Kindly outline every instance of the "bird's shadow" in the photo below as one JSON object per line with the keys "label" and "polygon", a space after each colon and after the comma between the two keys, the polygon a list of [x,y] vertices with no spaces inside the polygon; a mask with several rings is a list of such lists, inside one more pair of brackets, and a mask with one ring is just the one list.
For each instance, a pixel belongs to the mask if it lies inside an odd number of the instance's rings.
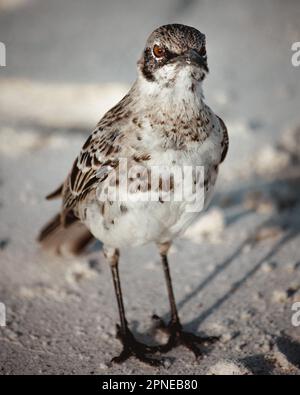
{"label": "bird's shadow", "polygon": [[[271,259],[280,249],[286,243],[291,240],[299,234],[299,229],[297,230],[292,230],[288,232],[274,245],[270,251],[257,261],[251,269],[243,276],[235,282],[227,292],[214,302],[214,304],[205,310],[197,317],[185,325],[191,330],[195,330],[214,312],[219,308],[243,286],[260,268],[263,263]],[[178,307],[181,308],[194,297],[216,277],[233,263],[240,255],[244,247],[248,243],[248,239],[236,249],[234,253],[223,262],[203,281],[189,294],[184,297],[178,304]]]}
{"label": "bird's shadow", "polygon": [[284,354],[289,363],[296,367],[300,369],[300,343],[297,342],[291,338],[287,335],[283,335],[278,338],[276,342],[278,348],[281,353]]}
{"label": "bird's shadow", "polygon": [[274,371],[274,366],[272,362],[267,359],[266,358],[263,354],[256,354],[258,355],[253,355],[240,359],[240,361],[252,374],[257,375],[272,375]]}
{"label": "bird's shadow", "polygon": [[[253,355],[240,359],[240,362],[254,374],[257,375],[270,375],[275,374],[276,361],[271,360],[273,359],[268,359],[262,354],[256,354],[258,355]],[[300,344],[291,338],[287,335],[283,334],[282,336],[277,337],[275,343],[279,351],[284,355],[287,360],[292,366],[296,368],[300,368]]]}

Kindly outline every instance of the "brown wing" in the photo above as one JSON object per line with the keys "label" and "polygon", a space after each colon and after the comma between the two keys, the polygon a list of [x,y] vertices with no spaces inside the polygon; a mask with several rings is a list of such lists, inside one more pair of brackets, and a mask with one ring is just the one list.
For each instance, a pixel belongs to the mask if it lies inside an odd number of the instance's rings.
{"label": "brown wing", "polygon": [[118,160],[117,155],[121,149],[121,144],[122,134],[118,131],[113,130],[104,132],[100,127],[91,135],[89,137],[83,146],[81,151],[74,163],[71,171],[64,185],[63,192],[63,207],[64,215],[69,212],[74,210],[76,216],[76,209],[77,203],[85,198],[89,192],[96,188],[98,184],[106,179],[110,171],[118,165]]}
{"label": "brown wing", "polygon": [[130,102],[130,96],[126,95],[118,104],[105,114],[98,124],[96,129],[87,139],[73,165],[72,169],[65,182],[46,198],[53,199],[61,196],[63,201],[61,213],[57,215],[49,222],[44,226],[39,235],[39,239],[44,245],[58,247],[58,243],[63,245],[66,239],[72,239],[72,251],[78,252],[84,248],[91,240],[92,236],[85,226],[78,221],[78,202],[85,198],[88,193],[97,187],[97,185],[107,177],[112,168],[117,166],[118,162],[118,154],[124,146],[121,141],[123,137],[123,133],[119,132],[131,113],[127,109]]}
{"label": "brown wing", "polygon": [[118,157],[122,147],[121,141],[124,133],[120,132],[122,121],[128,119],[130,112],[128,109],[130,102],[130,96],[128,93],[117,105],[107,112],[98,124],[96,129],[89,137],[83,146],[80,154],[75,161],[71,171],[64,185],[63,192],[63,211],[67,212],[74,209],[76,214],[76,204],[87,196],[86,195],[108,176],[110,170],[118,165]]}
{"label": "brown wing", "polygon": [[225,159],[228,151],[229,145],[229,138],[227,128],[225,124],[222,119],[218,116],[223,133],[223,138],[221,143],[222,149],[221,159],[220,163],[222,163]]}

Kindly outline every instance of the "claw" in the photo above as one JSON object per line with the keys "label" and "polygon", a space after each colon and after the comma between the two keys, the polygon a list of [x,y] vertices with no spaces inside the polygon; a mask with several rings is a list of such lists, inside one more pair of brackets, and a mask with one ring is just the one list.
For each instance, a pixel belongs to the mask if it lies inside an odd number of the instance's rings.
{"label": "claw", "polygon": [[116,363],[121,363],[125,361],[132,356],[133,356],[142,362],[152,366],[162,366],[164,361],[147,356],[147,352],[148,353],[152,354],[158,351],[158,347],[154,346],[152,347],[138,341],[135,338],[128,328],[125,334],[124,334],[121,329],[119,325],[115,328],[117,329],[116,336],[121,342],[123,346],[123,349],[119,355],[111,359],[111,364]]}
{"label": "claw", "polygon": [[176,347],[180,345],[184,346],[194,353],[197,360],[200,356],[201,358],[202,353],[198,345],[206,345],[213,344],[221,338],[217,336],[207,336],[201,337],[189,332],[183,331],[182,326],[180,322],[171,322],[167,324],[159,317],[157,315],[153,315],[152,318],[155,322],[155,328],[162,331],[166,332],[170,335],[169,339],[167,343],[158,347],[160,352],[163,353],[167,352]]}

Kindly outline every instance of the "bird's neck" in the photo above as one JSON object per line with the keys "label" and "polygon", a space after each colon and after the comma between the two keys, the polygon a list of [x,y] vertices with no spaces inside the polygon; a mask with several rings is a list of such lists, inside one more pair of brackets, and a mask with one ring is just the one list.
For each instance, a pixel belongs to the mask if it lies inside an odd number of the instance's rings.
{"label": "bird's neck", "polygon": [[150,82],[143,78],[138,78],[135,84],[135,88],[138,94],[140,101],[141,109],[153,111],[157,112],[158,116],[161,112],[164,118],[166,113],[176,115],[177,118],[193,118],[198,115],[200,110],[205,106],[202,86],[202,82],[199,82],[191,80],[187,80],[177,81],[176,84],[167,84],[161,85],[156,82]]}
{"label": "bird's neck", "polygon": [[201,83],[193,84],[177,85],[172,87],[161,87],[161,88],[148,82],[144,83],[142,80],[138,80],[135,84],[133,88],[135,92],[133,96],[137,98],[134,104],[135,111],[141,119],[141,123],[146,126],[144,130],[151,130],[162,142],[162,147],[171,147],[175,149],[179,149],[188,142],[193,141],[201,141],[206,137],[206,133],[200,125],[204,125],[205,121],[203,117],[206,112],[207,105],[204,102]]}

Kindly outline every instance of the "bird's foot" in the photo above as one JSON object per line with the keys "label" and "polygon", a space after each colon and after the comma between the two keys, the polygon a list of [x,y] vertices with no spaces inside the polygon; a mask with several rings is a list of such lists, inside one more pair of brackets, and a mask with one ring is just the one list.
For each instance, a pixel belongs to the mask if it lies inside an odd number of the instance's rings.
{"label": "bird's foot", "polygon": [[132,356],[145,363],[152,366],[159,366],[163,365],[163,360],[153,358],[148,356],[147,354],[153,354],[158,351],[158,347],[152,347],[145,344],[136,340],[134,336],[128,328],[124,334],[119,325],[117,325],[117,333],[116,337],[121,341],[123,348],[120,354],[112,359],[110,363],[121,363],[125,361]]}
{"label": "bird's foot", "polygon": [[153,315],[153,319],[155,322],[155,329],[160,330],[168,334],[169,338],[166,344],[159,346],[159,352],[163,353],[167,352],[176,347],[181,345],[184,346],[194,353],[197,360],[202,355],[202,351],[200,348],[201,345],[207,346],[214,343],[221,338],[217,336],[199,336],[194,334],[190,332],[184,331],[180,322],[178,321],[171,321],[167,324],[159,317],[157,315]]}

